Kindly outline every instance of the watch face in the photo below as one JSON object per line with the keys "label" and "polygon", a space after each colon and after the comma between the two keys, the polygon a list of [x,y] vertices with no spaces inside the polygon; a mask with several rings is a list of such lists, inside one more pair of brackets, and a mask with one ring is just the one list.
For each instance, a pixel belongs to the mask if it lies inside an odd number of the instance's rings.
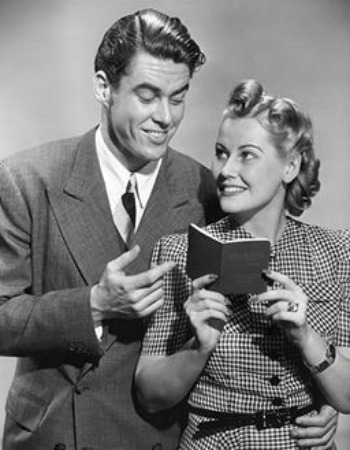
{"label": "watch face", "polygon": [[330,343],[327,348],[326,353],[326,359],[317,366],[314,367],[316,373],[319,373],[323,371],[327,368],[334,362],[335,358],[336,350],[334,345]]}
{"label": "watch face", "polygon": [[315,373],[320,373],[326,369],[334,362],[336,355],[336,350],[335,346],[331,343],[329,343],[328,342],[326,351],[325,358],[320,364],[313,366],[305,362],[306,367],[312,372]]}

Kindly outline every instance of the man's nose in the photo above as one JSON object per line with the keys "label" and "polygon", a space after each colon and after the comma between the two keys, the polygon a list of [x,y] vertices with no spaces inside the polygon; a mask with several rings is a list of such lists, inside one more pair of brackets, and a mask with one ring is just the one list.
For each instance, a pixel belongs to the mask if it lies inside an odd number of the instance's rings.
{"label": "man's nose", "polygon": [[165,99],[161,99],[157,104],[156,110],[155,111],[153,115],[153,119],[164,126],[168,126],[171,122],[171,113],[168,101]]}

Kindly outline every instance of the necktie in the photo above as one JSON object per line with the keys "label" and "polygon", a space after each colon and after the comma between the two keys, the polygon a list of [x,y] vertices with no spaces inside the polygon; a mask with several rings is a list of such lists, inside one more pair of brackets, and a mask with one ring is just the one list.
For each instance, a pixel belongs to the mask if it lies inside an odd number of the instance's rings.
{"label": "necktie", "polygon": [[131,174],[129,181],[126,188],[126,192],[122,196],[115,209],[113,216],[116,225],[121,236],[129,248],[129,246],[134,233],[135,222],[136,218],[136,211],[135,196],[136,182],[135,175]]}
{"label": "necktie", "polygon": [[135,225],[136,214],[135,195],[135,175],[131,174],[126,190],[126,192],[122,195],[121,200],[122,198],[122,203],[131,220],[133,228]]}

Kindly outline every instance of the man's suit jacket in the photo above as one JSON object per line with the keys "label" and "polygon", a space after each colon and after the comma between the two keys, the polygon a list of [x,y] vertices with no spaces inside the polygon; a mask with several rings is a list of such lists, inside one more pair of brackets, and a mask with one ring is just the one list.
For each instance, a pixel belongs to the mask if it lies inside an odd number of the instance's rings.
{"label": "man's suit jacket", "polygon": [[[10,390],[6,406],[7,414],[4,437],[4,450],[62,450],[163,449],[170,450],[176,447],[179,431],[178,425],[156,428],[136,412],[132,396],[132,379],[139,352],[144,327],[141,321],[112,320],[105,324],[106,334],[101,344],[96,339],[89,304],[90,287],[98,282],[107,263],[120,255],[125,248],[113,221],[95,149],[94,130],[81,137],[48,144],[13,156],[0,165],[0,354],[19,356],[15,377]],[[147,269],[154,244],[162,235],[185,231],[190,222],[203,224],[216,219],[218,212],[214,184],[209,170],[188,157],[170,149],[164,159],[154,188],[133,243],[141,245],[141,255],[128,271],[134,273]]]}

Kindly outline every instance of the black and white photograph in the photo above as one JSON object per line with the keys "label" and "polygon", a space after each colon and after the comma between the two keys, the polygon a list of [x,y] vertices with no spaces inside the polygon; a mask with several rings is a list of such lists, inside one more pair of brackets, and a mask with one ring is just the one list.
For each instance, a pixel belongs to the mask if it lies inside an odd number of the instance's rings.
{"label": "black and white photograph", "polygon": [[[1,450],[350,450],[350,80],[350,1],[337,0],[0,0],[0,446]],[[186,270],[190,224],[218,241],[269,240],[266,267],[254,275],[264,281],[258,293],[248,287],[224,293],[214,289],[221,273],[230,278],[230,260],[246,265],[247,254],[222,256],[226,267],[192,278]],[[204,260],[216,257],[209,243],[195,257]]]}

